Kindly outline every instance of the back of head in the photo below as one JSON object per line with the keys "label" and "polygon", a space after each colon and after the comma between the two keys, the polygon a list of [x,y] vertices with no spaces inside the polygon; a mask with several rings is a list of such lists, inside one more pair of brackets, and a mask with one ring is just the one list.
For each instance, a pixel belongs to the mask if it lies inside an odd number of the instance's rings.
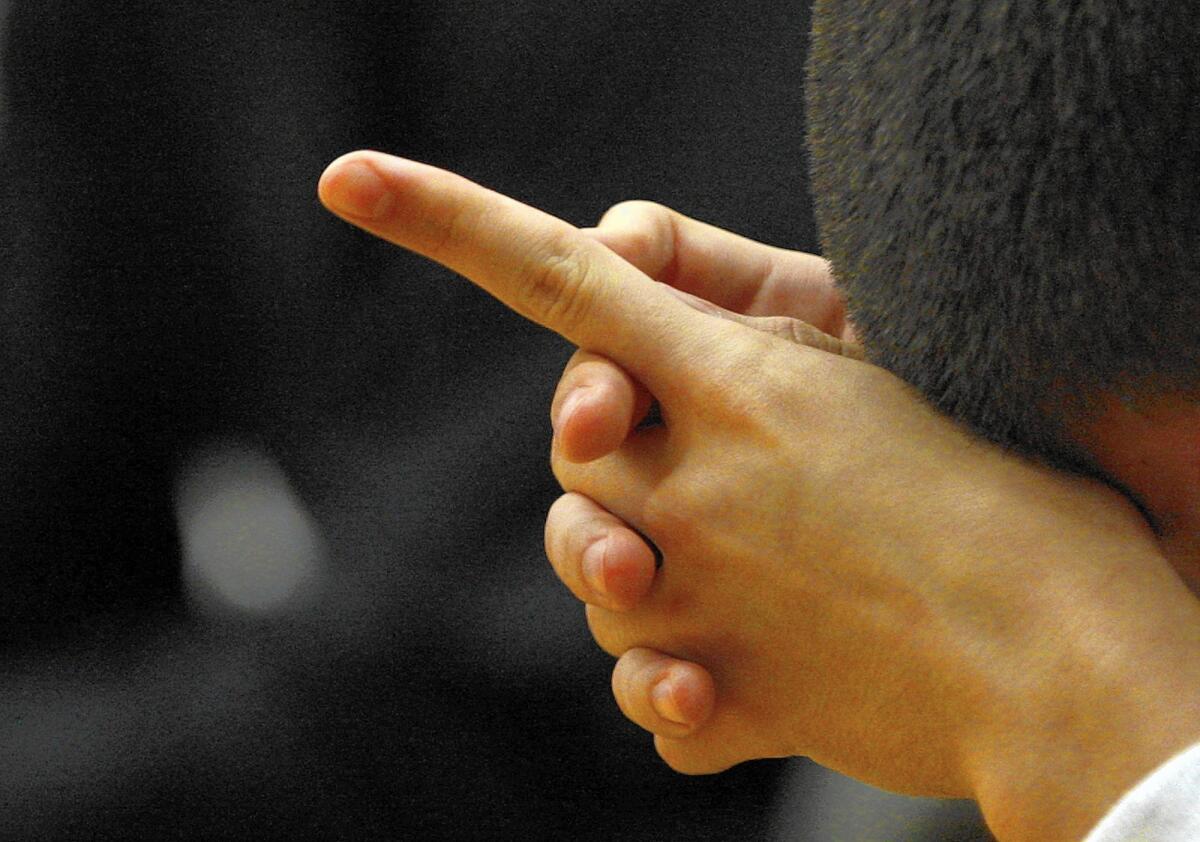
{"label": "back of head", "polygon": [[1086,455],[1075,451],[1064,429],[1101,391],[1129,395],[1200,389],[1200,24],[1192,4],[1152,0],[932,0],[906,4],[888,0],[815,0],[808,94],[813,187],[824,248],[849,302],[851,317],[872,359],[914,385],[941,409],[994,440],[1063,465],[1088,468]]}

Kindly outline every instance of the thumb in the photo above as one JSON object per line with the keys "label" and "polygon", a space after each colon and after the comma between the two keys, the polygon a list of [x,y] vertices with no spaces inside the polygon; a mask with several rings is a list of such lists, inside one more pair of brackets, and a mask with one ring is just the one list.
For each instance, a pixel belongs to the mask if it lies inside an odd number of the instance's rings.
{"label": "thumb", "polygon": [[759,331],[775,335],[790,342],[826,352],[859,360],[865,360],[865,351],[860,344],[830,335],[801,320],[783,316],[749,316],[726,309],[703,298],[664,284],[666,290],[696,310],[722,319],[735,322]]}

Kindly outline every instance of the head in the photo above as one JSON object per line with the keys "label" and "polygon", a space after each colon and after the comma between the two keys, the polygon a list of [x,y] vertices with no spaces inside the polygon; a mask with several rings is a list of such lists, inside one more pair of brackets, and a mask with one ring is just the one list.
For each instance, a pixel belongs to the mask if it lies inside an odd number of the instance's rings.
{"label": "head", "polygon": [[812,181],[824,251],[848,300],[851,319],[872,360],[914,385],[938,408],[998,443],[1057,465],[1098,476],[1145,497],[1137,483],[1155,480],[1142,451],[1159,447],[1146,433],[1174,427],[1167,444],[1192,460],[1174,497],[1200,501],[1200,164],[1200,19],[1190,5],[1159,0],[926,0],[815,0],[808,92]]}
{"label": "head", "polygon": [[872,359],[913,384],[938,407],[995,441],[1061,465],[1094,471],[1094,461],[1071,432],[1113,395],[1127,402],[1169,394],[1200,395],[1200,20],[1189,5],[1147,0],[922,0],[815,0],[808,94],[813,185],[824,250],[847,297],[852,320]]}

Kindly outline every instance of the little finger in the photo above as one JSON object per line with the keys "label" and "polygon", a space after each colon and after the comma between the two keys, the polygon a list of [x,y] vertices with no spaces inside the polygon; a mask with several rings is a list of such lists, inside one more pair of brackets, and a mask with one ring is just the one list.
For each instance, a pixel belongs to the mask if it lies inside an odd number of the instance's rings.
{"label": "little finger", "polygon": [[623,654],[613,670],[612,689],[618,705],[628,719],[651,733],[672,738],[680,738],[690,735],[703,725],[712,714],[716,700],[716,688],[710,673],[698,664],[681,660],[648,648],[634,648]]}

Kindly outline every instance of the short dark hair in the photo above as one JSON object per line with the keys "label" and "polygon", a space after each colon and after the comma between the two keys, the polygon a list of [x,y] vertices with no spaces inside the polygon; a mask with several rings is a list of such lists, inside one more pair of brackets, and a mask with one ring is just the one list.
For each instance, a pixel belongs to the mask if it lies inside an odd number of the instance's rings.
{"label": "short dark hair", "polygon": [[1088,468],[1063,429],[1070,419],[1083,417],[1101,391],[1128,397],[1150,389],[1198,393],[1200,366],[1200,18],[1192,4],[1153,0],[815,0],[807,93],[812,183],[824,251],[848,300],[850,316],[872,360],[911,383],[942,410],[993,440],[1060,465]]}

